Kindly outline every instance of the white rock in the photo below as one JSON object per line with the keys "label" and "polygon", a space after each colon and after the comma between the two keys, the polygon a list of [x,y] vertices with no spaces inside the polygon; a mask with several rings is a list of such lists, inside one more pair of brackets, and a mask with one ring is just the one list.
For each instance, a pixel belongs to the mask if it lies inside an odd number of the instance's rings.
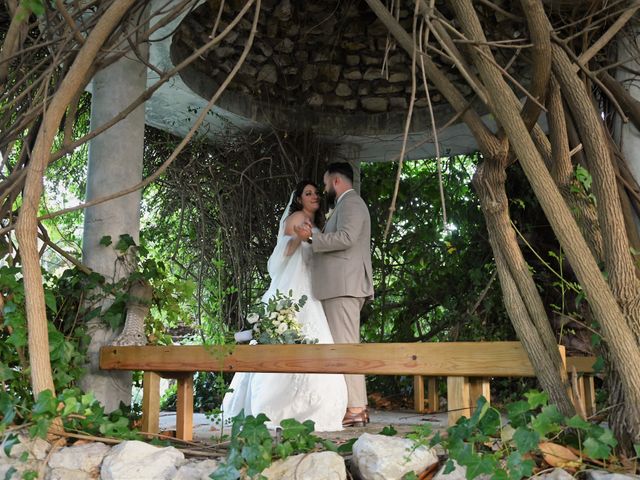
{"label": "white rock", "polygon": [[[31,439],[27,436],[19,433],[18,438],[19,442],[13,445],[10,452],[10,457],[14,459],[19,459],[25,451],[27,452],[29,460],[42,460],[46,457],[51,445],[46,441],[41,438],[37,437],[35,439]],[[0,458],[7,458],[4,448],[0,448]]]}
{"label": "white rock", "polygon": [[604,471],[587,471],[587,479],[590,480],[636,480],[640,479],[640,476],[634,475],[628,475],[617,473],[612,473]]}
{"label": "white rock", "polygon": [[140,441],[127,441],[113,448],[104,458],[101,469],[101,480],[171,480],[177,472],[176,464],[184,459],[183,453],[173,447],[159,448]]}
{"label": "white rock", "polygon": [[466,467],[458,464],[457,462],[453,461],[454,465],[454,470],[446,474],[444,472],[447,464],[443,465],[433,478],[433,480],[466,480]]}
{"label": "white rock", "polygon": [[312,480],[346,480],[346,468],[343,459],[338,453],[328,451],[305,454],[301,454],[289,457],[284,460],[278,460],[261,473],[269,480],[295,480],[299,479]]}
{"label": "white rock", "polygon": [[98,472],[103,459],[110,449],[108,445],[98,442],[94,442],[76,446],[66,447],[53,453],[48,463],[49,467],[56,469],[79,470],[89,473]]}
{"label": "white rock", "polygon": [[532,478],[542,480],[572,480],[575,478],[569,473],[561,468],[556,468],[548,473],[543,474],[532,477]]}
{"label": "white rock", "polygon": [[46,477],[46,480],[93,480],[97,478],[97,471],[95,476],[85,471],[77,470],[72,470],[64,468],[57,468],[50,470]]}
{"label": "white rock", "polygon": [[180,466],[173,480],[209,480],[210,474],[216,470],[219,464],[214,460],[208,459],[209,460],[197,461],[191,461]]}
{"label": "white rock", "polygon": [[438,461],[435,451],[422,446],[416,449],[412,440],[396,437],[363,433],[353,446],[353,455],[352,462],[358,471],[363,480],[399,480],[407,473],[412,472],[419,473]]}

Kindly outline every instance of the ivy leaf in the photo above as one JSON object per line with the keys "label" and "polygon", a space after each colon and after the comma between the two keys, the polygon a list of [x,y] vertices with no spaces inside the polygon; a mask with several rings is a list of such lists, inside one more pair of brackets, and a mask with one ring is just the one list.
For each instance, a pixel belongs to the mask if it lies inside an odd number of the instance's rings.
{"label": "ivy leaf", "polygon": [[417,476],[415,472],[411,471],[402,476],[401,479],[402,480],[418,480],[419,477]]}
{"label": "ivy leaf", "polygon": [[387,426],[386,426],[378,433],[381,435],[390,436],[394,436],[398,433],[396,429],[391,425]]}
{"label": "ivy leaf", "polygon": [[575,428],[584,430],[588,430],[590,429],[592,425],[578,415],[575,415],[569,419],[565,422],[568,427]]}
{"label": "ivy leaf", "polygon": [[521,426],[526,424],[530,415],[530,410],[529,403],[525,401],[518,401],[507,405],[507,416],[509,420],[513,427]]}
{"label": "ivy leaf", "polygon": [[522,453],[526,453],[531,451],[535,449],[538,445],[540,441],[540,435],[535,431],[530,430],[524,427],[518,427],[513,437],[515,443],[518,451]]}
{"label": "ivy leaf", "polygon": [[14,477],[13,476],[14,473],[17,473],[17,469],[15,467],[11,466],[6,472],[4,478],[5,480],[9,480]]}
{"label": "ivy leaf", "polygon": [[19,439],[15,434],[11,434],[6,437],[6,438],[3,443],[3,448],[6,456],[9,457],[12,449],[14,445],[20,443]]}
{"label": "ivy leaf", "polygon": [[351,454],[354,443],[357,441],[357,438],[353,438],[338,446],[337,452],[340,454]]}
{"label": "ivy leaf", "polygon": [[101,238],[99,242],[99,245],[104,246],[108,246],[112,244],[112,240],[111,236],[107,235]]}
{"label": "ivy leaf", "polygon": [[602,356],[598,356],[597,358],[596,356],[596,361],[594,362],[593,367],[594,373],[600,373],[604,371],[605,365],[604,359]]}
{"label": "ivy leaf", "polygon": [[56,411],[56,400],[50,390],[43,390],[38,396],[37,400],[32,409],[33,415],[39,415],[48,414],[55,415]]}
{"label": "ivy leaf", "polygon": [[583,447],[585,454],[594,459],[604,459],[609,457],[611,452],[609,445],[601,442],[595,438],[589,436],[583,443]]}
{"label": "ivy leaf", "polygon": [[535,463],[530,459],[524,459],[520,451],[514,451],[507,457],[507,467],[509,471],[509,478],[512,480],[519,480],[524,477],[529,478],[532,474]]}
{"label": "ivy leaf", "polygon": [[133,246],[137,245],[136,244],[132,236],[128,234],[124,234],[120,235],[120,238],[114,248],[118,251],[122,253],[125,253],[128,249],[129,247]]}
{"label": "ivy leaf", "polygon": [[228,464],[224,464],[218,468],[211,474],[210,478],[214,480],[236,480],[240,479],[241,473],[237,468],[232,465]]}
{"label": "ivy leaf", "polygon": [[525,394],[525,396],[527,399],[530,409],[535,409],[540,406],[544,406],[548,404],[548,395],[546,392],[531,391]]}

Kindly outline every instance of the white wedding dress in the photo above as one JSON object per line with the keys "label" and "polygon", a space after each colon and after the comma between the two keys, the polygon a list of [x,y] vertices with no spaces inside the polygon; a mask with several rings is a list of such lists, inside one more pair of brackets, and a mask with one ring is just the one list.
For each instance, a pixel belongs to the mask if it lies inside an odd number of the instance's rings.
{"label": "white wedding dress", "polygon": [[[347,392],[344,376],[340,374],[301,374],[249,373],[241,372],[235,374],[230,386],[231,392],[227,393],[223,399],[222,410],[226,423],[243,409],[246,415],[256,415],[263,412],[270,420],[269,427],[275,427],[284,419],[293,418],[301,422],[309,419],[315,422],[315,431],[335,431],[342,430],[342,421],[347,405]],[[285,217],[283,215],[277,244],[268,262],[268,268],[272,281],[262,300],[265,302],[278,291],[286,293],[292,290],[294,299],[298,299],[303,295],[307,295],[307,300],[297,317],[302,326],[303,335],[310,338],[317,338],[319,343],[332,344],[333,340],[321,303],[312,294],[310,269],[312,252],[309,244],[303,241],[293,254],[289,256],[285,255],[287,245],[291,237],[283,234]],[[265,364],[270,360],[265,357]]]}

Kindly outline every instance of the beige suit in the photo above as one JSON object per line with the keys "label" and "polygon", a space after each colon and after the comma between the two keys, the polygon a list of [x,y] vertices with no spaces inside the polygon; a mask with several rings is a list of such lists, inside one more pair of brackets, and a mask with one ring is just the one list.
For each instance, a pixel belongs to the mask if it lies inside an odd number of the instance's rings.
{"label": "beige suit", "polygon": [[[314,254],[312,274],[313,295],[322,302],[335,343],[360,343],[360,311],[366,299],[373,297],[373,286],[370,247],[371,227],[368,209],[362,198],[353,190],[349,190],[340,198],[322,233],[314,233],[312,244]],[[364,407],[367,403],[365,382],[363,375],[345,375],[349,397],[348,407]]]}

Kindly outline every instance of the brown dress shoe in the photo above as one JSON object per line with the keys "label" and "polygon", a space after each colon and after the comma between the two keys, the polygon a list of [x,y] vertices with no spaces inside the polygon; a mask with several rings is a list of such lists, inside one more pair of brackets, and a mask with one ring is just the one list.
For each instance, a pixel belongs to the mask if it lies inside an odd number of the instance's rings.
{"label": "brown dress shoe", "polygon": [[354,413],[347,411],[343,419],[342,423],[343,427],[363,427],[367,422],[368,418],[365,411]]}

